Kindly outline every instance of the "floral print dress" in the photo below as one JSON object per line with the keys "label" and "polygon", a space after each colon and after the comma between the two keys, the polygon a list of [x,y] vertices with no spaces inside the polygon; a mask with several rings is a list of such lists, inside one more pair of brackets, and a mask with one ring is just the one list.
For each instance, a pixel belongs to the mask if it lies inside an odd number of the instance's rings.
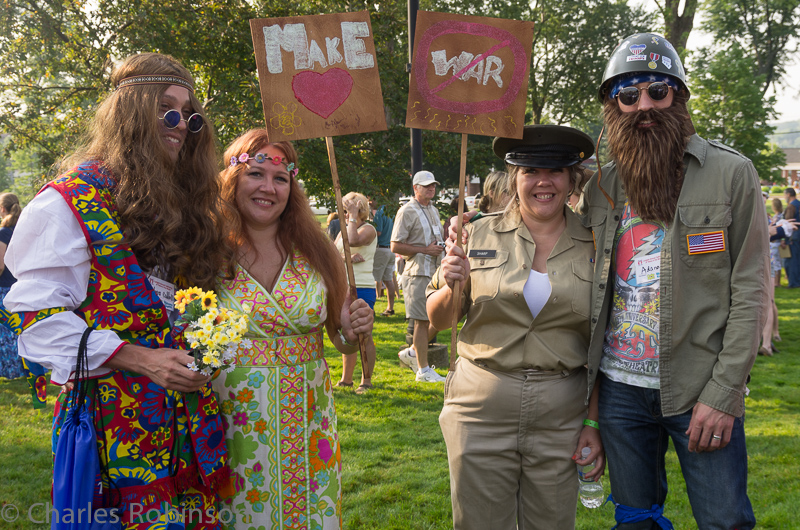
{"label": "floral print dress", "polygon": [[236,368],[229,374],[222,373],[213,382],[223,416],[230,464],[234,474],[236,494],[221,506],[220,518],[236,530],[303,529],[341,529],[341,459],[336,417],[328,368],[323,356],[323,331],[326,315],[326,292],[320,277],[300,254],[296,252],[287,259],[272,292],[263,287],[241,267],[237,267],[235,279],[221,282],[219,293],[220,305],[239,310],[246,304],[252,308],[250,327],[245,337],[253,341],[251,347],[240,346]]}

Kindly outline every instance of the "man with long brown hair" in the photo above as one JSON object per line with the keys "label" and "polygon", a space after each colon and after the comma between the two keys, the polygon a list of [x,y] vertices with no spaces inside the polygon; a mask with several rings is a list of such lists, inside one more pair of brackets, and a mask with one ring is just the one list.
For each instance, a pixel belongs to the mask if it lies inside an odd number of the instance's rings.
{"label": "man with long brown hair", "polygon": [[[175,286],[213,289],[218,274],[232,259],[221,216],[214,133],[194,92],[194,81],[189,71],[169,56],[147,52],[126,58],[111,74],[112,92],[100,103],[82,146],[62,163],[62,176],[47,184],[23,212],[5,261],[18,279],[5,301],[9,311],[17,311],[20,355],[53,370],[52,381],[58,385],[73,381],[79,342],[86,339],[89,374],[87,398],[92,405],[104,479],[94,490],[104,492],[104,504],[122,509],[122,526],[142,529],[175,521],[187,528],[218,528],[215,491],[230,483],[220,412],[207,377],[191,370],[181,329],[173,327]],[[60,398],[55,410],[54,447],[71,402]],[[56,487],[54,507],[64,501]]]}
{"label": "man with long brown hair", "polygon": [[672,45],[660,35],[645,33],[629,36],[617,48],[609,61],[600,89],[612,162],[601,169],[585,188],[585,196],[579,208],[585,225],[594,231],[596,250],[592,318],[593,334],[590,373],[599,369],[600,401],[599,423],[608,460],[619,530],[634,530],[672,527],[663,515],[667,489],[664,457],[671,437],[683,472],[694,516],[700,528],[752,529],[756,522],[747,493],[747,458],[743,425],[745,386],[756,355],[766,291],[766,215],[754,167],[748,159],[724,145],[696,136],[686,104],[690,96],[681,60]]}

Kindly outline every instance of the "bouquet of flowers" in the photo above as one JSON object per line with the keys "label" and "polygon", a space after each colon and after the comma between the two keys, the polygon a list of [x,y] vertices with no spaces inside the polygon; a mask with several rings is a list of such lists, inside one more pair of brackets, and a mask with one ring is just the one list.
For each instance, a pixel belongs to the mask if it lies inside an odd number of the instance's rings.
{"label": "bouquet of flowers", "polygon": [[[198,371],[205,375],[212,375],[216,370],[221,369],[228,373],[235,368],[236,352],[240,343],[246,347],[250,347],[251,341],[242,338],[248,327],[248,315],[242,312],[217,307],[216,295],[211,291],[205,292],[196,287],[177,291],[175,295],[175,306],[182,315],[175,324],[187,323],[184,335],[189,345],[193,359],[187,366],[194,371]],[[245,305],[244,309],[249,313],[250,308]]]}

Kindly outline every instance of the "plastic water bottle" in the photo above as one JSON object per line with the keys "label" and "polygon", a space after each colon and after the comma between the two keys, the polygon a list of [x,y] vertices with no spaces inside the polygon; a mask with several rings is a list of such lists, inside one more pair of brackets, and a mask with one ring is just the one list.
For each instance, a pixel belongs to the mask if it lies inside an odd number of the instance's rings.
{"label": "plastic water bottle", "polygon": [[[595,467],[595,462],[582,466],[578,464],[579,484],[579,494],[581,502],[586,508],[596,508],[601,506],[604,500],[604,496],[603,487],[599,479],[596,482],[591,479],[585,479],[585,474],[591,472]],[[590,447],[584,447],[581,452],[581,458],[584,459],[591,453]]]}

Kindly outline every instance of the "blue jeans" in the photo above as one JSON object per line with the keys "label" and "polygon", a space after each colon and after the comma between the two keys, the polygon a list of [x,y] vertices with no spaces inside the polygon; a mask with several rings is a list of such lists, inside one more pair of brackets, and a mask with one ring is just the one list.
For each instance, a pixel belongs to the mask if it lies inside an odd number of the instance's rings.
{"label": "blue jeans", "polygon": [[[747,493],[747,457],[743,424],[744,418],[735,418],[730,444],[723,449],[711,452],[689,453],[687,431],[692,415],[691,410],[677,416],[665,417],[661,414],[660,391],[615,382],[600,374],[599,417],[614,499],[618,503],[635,508],[650,509],[653,504],[663,505],[667,495],[667,480],[665,468],[665,454],[671,437],[679,460],[693,514],[699,529],[748,530],[755,527],[755,518]],[[649,530],[659,528],[649,519],[643,522],[618,525],[620,530]],[[664,515],[670,517],[666,509]]]}

